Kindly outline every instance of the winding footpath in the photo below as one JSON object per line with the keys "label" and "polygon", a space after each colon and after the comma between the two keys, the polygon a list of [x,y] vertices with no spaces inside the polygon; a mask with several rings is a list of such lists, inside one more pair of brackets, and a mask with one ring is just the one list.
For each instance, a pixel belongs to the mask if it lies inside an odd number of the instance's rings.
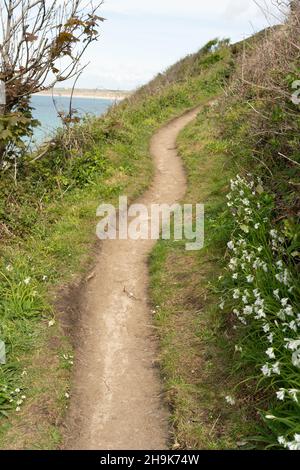
{"label": "winding footpath", "polygon": [[[106,240],[102,244],[96,263],[94,276],[87,284],[81,299],[80,342],[77,350],[73,389],[66,424],[65,449],[126,450],[140,449],[148,450],[168,449],[168,411],[163,403],[161,379],[156,364],[158,346],[147,296],[148,284],[148,257],[155,242],[151,240]],[[152,203],[164,203],[171,204],[182,199],[186,190],[186,179],[182,164],[176,150],[176,139],[179,132],[198,115],[199,109],[194,109],[175,119],[159,130],[151,139],[151,152],[156,170],[154,179],[150,188],[137,202],[145,205],[149,208]]]}

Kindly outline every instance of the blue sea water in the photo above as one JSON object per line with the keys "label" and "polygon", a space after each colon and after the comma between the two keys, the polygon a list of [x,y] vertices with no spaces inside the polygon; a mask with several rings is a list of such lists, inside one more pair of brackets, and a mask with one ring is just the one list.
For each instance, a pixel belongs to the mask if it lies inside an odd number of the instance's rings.
{"label": "blue sea water", "polygon": [[[32,97],[31,104],[34,109],[33,114],[34,118],[40,121],[41,125],[35,129],[34,133],[33,144],[38,145],[55,133],[56,129],[61,126],[61,121],[57,114],[57,111],[54,105],[52,97],[50,96],[36,95]],[[115,103],[115,100],[84,98],[74,97],[72,101],[72,108],[77,110],[80,116],[87,114],[99,116],[105,113],[111,105]],[[69,109],[70,99],[66,97],[55,97],[56,106],[58,110],[68,112]]]}

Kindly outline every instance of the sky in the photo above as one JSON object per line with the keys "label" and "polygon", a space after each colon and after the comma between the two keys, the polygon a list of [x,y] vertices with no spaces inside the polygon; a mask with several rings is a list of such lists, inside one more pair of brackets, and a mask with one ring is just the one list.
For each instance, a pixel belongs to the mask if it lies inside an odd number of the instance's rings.
{"label": "sky", "polygon": [[[85,62],[90,62],[77,84],[78,88],[120,89],[131,90],[147,82],[157,74],[183,57],[200,49],[206,42],[215,37],[224,38],[230,38],[234,43],[278,21],[279,16],[278,11],[275,7],[276,0],[240,0],[106,0],[98,13],[107,19],[101,26],[101,34],[98,42],[91,45],[85,56]],[[263,11],[257,4],[263,6]]]}

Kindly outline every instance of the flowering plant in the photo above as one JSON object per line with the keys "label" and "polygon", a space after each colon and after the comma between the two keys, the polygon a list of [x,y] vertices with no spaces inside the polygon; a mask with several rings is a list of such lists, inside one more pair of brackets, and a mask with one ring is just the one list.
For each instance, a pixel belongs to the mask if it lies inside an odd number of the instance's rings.
{"label": "flowering plant", "polygon": [[227,245],[230,259],[222,287],[223,294],[220,309],[229,308],[236,318],[235,327],[239,340],[235,348],[237,360],[241,365],[252,364],[255,370],[255,377],[259,389],[271,391],[270,409],[261,413],[272,432],[272,438],[268,435],[269,445],[300,450],[300,332],[299,283],[297,283],[297,258],[300,254],[297,250],[298,236],[289,236],[283,225],[276,228],[272,221],[275,207],[274,198],[265,192],[261,181],[249,176],[245,177],[237,176],[231,183],[231,191],[228,195],[228,205],[234,228],[231,239]]}

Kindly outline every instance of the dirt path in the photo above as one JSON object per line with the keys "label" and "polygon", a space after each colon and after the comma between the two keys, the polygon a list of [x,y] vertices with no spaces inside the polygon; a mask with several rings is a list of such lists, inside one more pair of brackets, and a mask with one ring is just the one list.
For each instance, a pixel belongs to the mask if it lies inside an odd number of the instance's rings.
{"label": "dirt path", "polygon": [[[80,329],[81,345],[78,349],[73,389],[67,421],[65,448],[70,449],[124,450],[141,449],[167,449],[168,433],[168,412],[164,406],[162,398],[162,387],[156,365],[157,346],[147,297],[148,281],[147,258],[155,242],[142,240],[112,241],[108,240],[103,243],[96,265],[95,275],[89,282],[81,300],[82,314]],[[170,204],[179,200],[184,196],[186,188],[185,176],[181,162],[176,151],[176,138],[180,130],[196,117],[199,110],[192,110],[168,124],[155,134],[151,143],[151,150],[156,170],[155,178],[151,187],[138,202],[148,206],[152,203],[165,203]]]}

